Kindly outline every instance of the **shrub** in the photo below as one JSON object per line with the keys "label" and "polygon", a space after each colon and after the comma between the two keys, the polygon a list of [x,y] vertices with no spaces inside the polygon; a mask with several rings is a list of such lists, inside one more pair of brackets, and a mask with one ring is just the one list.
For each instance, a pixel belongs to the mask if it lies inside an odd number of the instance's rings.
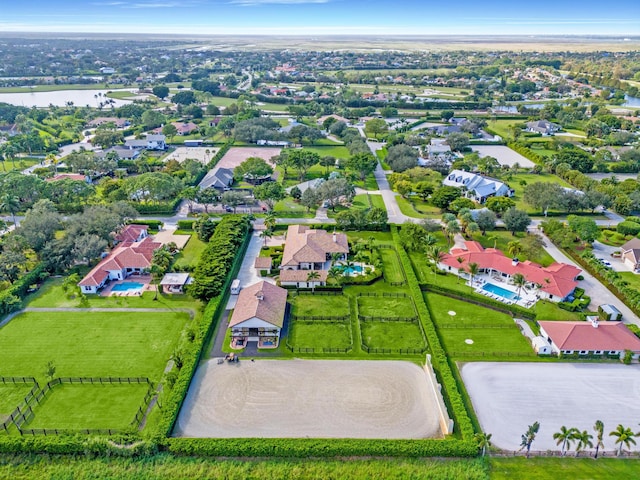
{"label": "shrub", "polygon": [[178,220],[177,224],[177,228],[180,230],[193,230],[193,226],[196,221],[197,220],[192,219],[189,219],[185,220]]}
{"label": "shrub", "polygon": [[625,221],[619,223],[616,228],[618,233],[625,235],[630,235],[637,236],[640,231],[640,224],[632,221],[625,220]]}
{"label": "shrub", "polygon": [[48,275],[43,264],[38,264],[32,271],[23,276],[8,288],[0,292],[0,316],[14,312],[22,308],[22,301],[26,296],[31,285],[39,282]]}

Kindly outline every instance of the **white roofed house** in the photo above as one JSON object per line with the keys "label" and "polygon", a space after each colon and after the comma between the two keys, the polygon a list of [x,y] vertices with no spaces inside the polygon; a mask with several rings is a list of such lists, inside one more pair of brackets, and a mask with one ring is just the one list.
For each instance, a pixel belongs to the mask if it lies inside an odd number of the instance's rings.
{"label": "white roofed house", "polygon": [[452,170],[443,181],[443,185],[464,189],[464,195],[480,203],[484,203],[489,198],[493,196],[500,196],[511,197],[513,192],[508,185],[496,179],[473,173],[461,170]]}
{"label": "white roofed house", "polygon": [[277,348],[281,330],[284,324],[287,300],[287,290],[265,281],[262,281],[240,290],[235,308],[229,322],[229,328],[231,332],[231,348],[243,348],[251,341],[258,341],[258,348]]}

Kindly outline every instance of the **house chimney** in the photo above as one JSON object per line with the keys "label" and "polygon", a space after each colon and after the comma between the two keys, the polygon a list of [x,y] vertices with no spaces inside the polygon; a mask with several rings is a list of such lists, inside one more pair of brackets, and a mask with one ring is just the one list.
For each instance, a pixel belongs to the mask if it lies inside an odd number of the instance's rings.
{"label": "house chimney", "polygon": [[514,266],[518,265],[519,261],[520,260],[516,257],[515,256],[512,260],[512,265]]}
{"label": "house chimney", "polygon": [[259,291],[255,294],[257,295],[255,295],[258,300],[258,301],[262,301],[264,299],[264,295],[262,290]]}
{"label": "house chimney", "polygon": [[597,316],[592,316],[594,317],[590,317],[590,318],[593,328],[595,328],[597,329],[599,325],[598,318]]}
{"label": "house chimney", "polygon": [[337,236],[334,230],[333,234],[332,239],[333,237],[333,242],[336,243],[337,243]]}

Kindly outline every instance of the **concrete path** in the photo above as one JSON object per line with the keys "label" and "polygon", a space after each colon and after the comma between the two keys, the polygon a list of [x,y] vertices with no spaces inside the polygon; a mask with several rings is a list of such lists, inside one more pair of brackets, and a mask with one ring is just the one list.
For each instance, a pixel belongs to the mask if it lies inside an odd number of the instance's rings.
{"label": "concrete path", "polygon": [[555,261],[568,264],[573,265],[582,270],[583,280],[579,282],[579,287],[583,288],[585,292],[592,300],[589,309],[596,312],[598,306],[604,304],[611,304],[617,307],[623,315],[623,321],[626,323],[632,323],[640,326],[640,319],[621,301],[607,288],[594,277],[562,252],[559,248],[554,245],[548,237],[541,232],[537,232],[542,238],[546,245],[545,249],[553,257]]}

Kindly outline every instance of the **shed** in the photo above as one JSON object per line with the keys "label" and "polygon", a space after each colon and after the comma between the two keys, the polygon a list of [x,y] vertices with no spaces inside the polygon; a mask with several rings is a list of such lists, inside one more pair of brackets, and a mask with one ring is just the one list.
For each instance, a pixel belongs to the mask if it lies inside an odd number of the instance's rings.
{"label": "shed", "polygon": [[540,336],[537,336],[532,339],[532,345],[535,352],[539,355],[548,355],[552,354],[552,349],[550,344],[546,341],[544,337]]}
{"label": "shed", "polygon": [[622,314],[614,305],[608,304],[603,304],[598,307],[598,313],[601,320],[606,321],[618,321],[622,320]]}
{"label": "shed", "polygon": [[184,146],[187,147],[198,147],[202,146],[203,142],[203,140],[201,139],[192,139],[188,140],[185,140],[184,142]]}
{"label": "shed", "polygon": [[189,273],[168,273],[161,279],[160,285],[169,293],[177,293],[179,294],[184,293],[184,287],[189,284],[194,282]]}
{"label": "shed", "polygon": [[267,275],[271,273],[272,263],[272,258],[270,257],[257,257],[255,260],[254,267],[259,271],[266,271]]}

